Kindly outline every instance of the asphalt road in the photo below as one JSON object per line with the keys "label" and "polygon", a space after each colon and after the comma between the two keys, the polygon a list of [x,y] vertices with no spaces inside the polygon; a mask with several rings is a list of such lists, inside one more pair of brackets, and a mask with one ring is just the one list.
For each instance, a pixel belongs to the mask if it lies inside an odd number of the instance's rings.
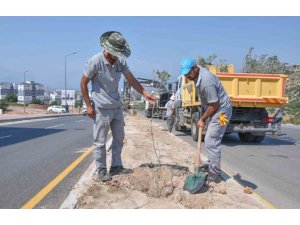
{"label": "asphalt road", "polygon": [[[282,125],[283,136],[274,136],[268,135],[261,144],[248,144],[240,142],[237,134],[226,135],[222,142],[222,159],[221,163],[222,169],[241,183],[254,189],[254,191],[270,203],[276,208],[300,208],[300,126],[290,125]],[[192,139],[189,132],[178,132],[173,129],[173,134],[194,146],[196,152],[196,143]],[[154,118],[153,121],[158,123],[167,128],[166,121]],[[202,142],[201,149],[202,153],[207,157],[204,144]]]}
{"label": "asphalt road", "polygon": [[[20,208],[52,180],[56,177],[77,158],[92,145],[92,120],[87,117],[81,116],[68,116],[66,117],[60,117],[45,119],[27,121],[26,123],[22,122],[2,123],[0,125],[0,208]],[[77,182],[82,174],[92,162],[94,156],[90,154],[35,207],[37,208],[59,208],[69,193],[71,189]]]}

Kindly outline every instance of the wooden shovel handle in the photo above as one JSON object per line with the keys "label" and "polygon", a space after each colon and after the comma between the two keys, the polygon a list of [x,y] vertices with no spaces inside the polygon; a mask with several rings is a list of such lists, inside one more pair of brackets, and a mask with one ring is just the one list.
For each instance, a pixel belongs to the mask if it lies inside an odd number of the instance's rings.
{"label": "wooden shovel handle", "polygon": [[198,134],[197,150],[196,166],[196,167],[200,167],[201,165],[200,166],[201,159],[200,157],[201,153],[201,149],[202,133],[202,129],[203,128],[199,127]]}

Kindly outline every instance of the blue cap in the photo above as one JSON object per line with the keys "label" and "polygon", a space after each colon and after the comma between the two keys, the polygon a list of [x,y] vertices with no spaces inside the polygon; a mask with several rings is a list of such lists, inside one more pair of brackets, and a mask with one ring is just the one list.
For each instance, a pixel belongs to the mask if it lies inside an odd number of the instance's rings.
{"label": "blue cap", "polygon": [[196,64],[196,60],[192,58],[186,58],[182,60],[181,63],[180,71],[180,75],[184,75],[188,74],[192,67],[194,67]]}

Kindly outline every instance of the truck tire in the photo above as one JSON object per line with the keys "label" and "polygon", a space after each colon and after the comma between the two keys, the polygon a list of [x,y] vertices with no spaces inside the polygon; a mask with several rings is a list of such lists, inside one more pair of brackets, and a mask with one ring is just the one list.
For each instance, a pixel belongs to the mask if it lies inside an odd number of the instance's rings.
{"label": "truck tire", "polygon": [[181,126],[179,123],[178,119],[176,118],[175,117],[175,122],[174,127],[176,131],[186,131],[186,127],[185,126]]}
{"label": "truck tire", "polygon": [[255,142],[257,143],[261,143],[264,139],[266,135],[265,133],[263,136],[255,136]]}
{"label": "truck tire", "polygon": [[244,142],[250,143],[251,142],[255,142],[255,136],[250,133],[240,133],[238,134],[241,141]]}
{"label": "truck tire", "polygon": [[158,118],[161,119],[162,119],[162,112],[160,110],[158,113]]}
{"label": "truck tire", "polygon": [[165,120],[167,119],[166,114],[166,112],[163,112],[162,115],[162,119]]}
{"label": "truck tire", "polygon": [[198,123],[198,117],[196,113],[193,113],[192,117],[191,126],[191,135],[193,140],[197,142],[198,140],[198,134],[199,130]]}
{"label": "truck tire", "polygon": [[147,111],[145,111],[145,117],[150,118],[151,118],[151,113]]}

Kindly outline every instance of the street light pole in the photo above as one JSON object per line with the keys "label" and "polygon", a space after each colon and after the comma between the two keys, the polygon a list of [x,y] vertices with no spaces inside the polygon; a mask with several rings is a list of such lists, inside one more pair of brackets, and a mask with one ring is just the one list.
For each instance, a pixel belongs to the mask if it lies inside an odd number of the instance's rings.
{"label": "street light pole", "polygon": [[[66,91],[67,87],[67,77],[66,79],[67,75],[67,56],[69,56],[78,53],[76,52],[76,51],[69,54],[65,55],[65,104],[66,106],[67,107],[67,95]],[[66,110],[68,109],[66,108]]]}
{"label": "street light pole", "polygon": [[23,86],[24,90],[23,88],[24,93],[23,106],[23,111],[25,115],[25,76],[26,72],[30,72],[27,70],[25,71],[24,72],[24,82]]}

